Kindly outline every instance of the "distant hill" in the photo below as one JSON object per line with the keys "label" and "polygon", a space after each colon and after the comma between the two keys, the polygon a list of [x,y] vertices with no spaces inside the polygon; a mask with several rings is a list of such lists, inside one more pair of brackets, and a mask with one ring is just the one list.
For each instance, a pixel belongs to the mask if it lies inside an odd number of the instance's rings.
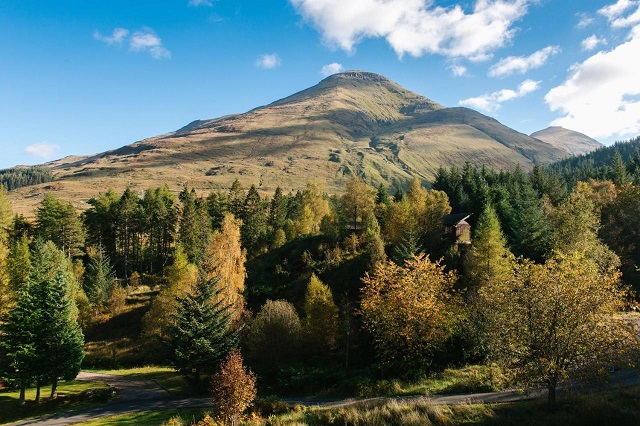
{"label": "distant hill", "polygon": [[203,192],[228,188],[237,177],[245,187],[255,183],[262,191],[269,192],[280,186],[286,191],[302,188],[310,178],[322,182],[329,193],[341,191],[346,180],[352,174],[359,175],[372,184],[405,185],[414,174],[427,182],[431,180],[440,165],[462,165],[466,162],[498,169],[512,169],[519,165],[527,171],[536,163],[547,164],[565,157],[566,151],[506,127],[497,121],[467,108],[446,108],[379,75],[360,71],[350,71],[328,77],[315,86],[273,103],[244,113],[193,122],[174,132],[154,137],[114,150],[86,157],[71,157],[44,164],[54,172],[54,182],[19,189],[10,195],[17,211],[28,213],[38,204],[46,191],[54,191],[59,198],[73,201],[80,208],[87,208],[85,201],[110,187],[120,191],[128,186],[137,191],[166,184],[175,192],[187,185]]}
{"label": "distant hill", "polygon": [[547,129],[541,130],[531,134],[531,137],[539,139],[567,152],[572,155],[579,155],[591,152],[603,146],[601,143],[581,133],[560,127],[548,127]]}

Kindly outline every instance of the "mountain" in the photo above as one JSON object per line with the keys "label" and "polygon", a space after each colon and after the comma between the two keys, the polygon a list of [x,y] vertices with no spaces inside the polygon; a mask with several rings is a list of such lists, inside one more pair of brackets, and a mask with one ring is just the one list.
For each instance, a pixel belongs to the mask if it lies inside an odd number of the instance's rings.
{"label": "mountain", "polygon": [[541,130],[530,135],[532,137],[548,143],[558,148],[563,150],[572,155],[579,155],[588,153],[597,149],[603,146],[601,143],[581,133],[560,127],[548,127],[547,129]]}
{"label": "mountain", "polygon": [[187,185],[203,192],[228,188],[237,177],[245,187],[255,183],[262,191],[269,192],[280,186],[286,191],[302,188],[310,178],[322,182],[328,192],[339,192],[350,175],[358,174],[372,184],[405,185],[414,174],[426,181],[431,180],[440,165],[463,165],[465,161],[498,169],[530,168],[536,163],[546,164],[565,157],[566,152],[540,140],[515,131],[488,117],[467,108],[446,108],[379,75],[360,71],[350,71],[328,77],[315,86],[273,103],[244,113],[193,122],[174,132],[146,139],[118,149],[86,157],[71,157],[44,164],[54,172],[55,182],[20,189],[11,194],[17,211],[28,212],[38,205],[45,191],[54,191],[59,198],[73,201],[80,208],[87,208],[86,200],[110,187],[120,191],[128,186],[137,191],[166,184],[175,192]]}

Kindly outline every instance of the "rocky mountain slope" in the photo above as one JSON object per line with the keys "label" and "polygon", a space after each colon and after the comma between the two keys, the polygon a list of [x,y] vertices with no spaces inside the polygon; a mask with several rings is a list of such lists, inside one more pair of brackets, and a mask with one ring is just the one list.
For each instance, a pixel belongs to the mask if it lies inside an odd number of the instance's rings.
{"label": "rocky mountain slope", "polygon": [[80,208],[86,208],[86,200],[110,187],[120,191],[128,186],[138,191],[165,184],[176,191],[187,185],[203,192],[228,188],[237,177],[245,186],[254,184],[267,193],[280,186],[286,191],[302,188],[310,178],[321,182],[328,192],[340,191],[349,175],[358,174],[373,184],[404,185],[414,174],[427,181],[432,179],[439,165],[463,165],[465,161],[498,169],[511,169],[519,165],[527,170],[537,163],[545,164],[566,157],[566,151],[508,128],[497,121],[467,108],[446,108],[379,75],[360,71],[351,71],[328,77],[317,85],[271,104],[244,113],[208,120],[195,121],[174,132],[154,137],[111,151],[87,157],[71,157],[45,164],[55,172],[55,182],[16,190],[11,196],[17,211],[28,212],[38,204],[46,191],[54,191],[59,198],[73,201]]}

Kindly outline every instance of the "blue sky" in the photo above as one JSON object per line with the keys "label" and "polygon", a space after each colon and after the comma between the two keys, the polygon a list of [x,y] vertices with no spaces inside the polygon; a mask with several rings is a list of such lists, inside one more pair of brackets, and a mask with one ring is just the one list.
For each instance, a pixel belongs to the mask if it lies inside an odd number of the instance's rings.
{"label": "blue sky", "polygon": [[115,148],[176,129],[194,120],[247,111],[316,84],[328,73],[354,68],[379,73],[445,106],[470,106],[526,134],[544,128],[553,123],[585,133],[605,143],[640,135],[640,0],[439,0],[174,0],[170,1],[92,0],[1,0],[0,11],[0,168],[21,164],[35,164],[73,154],[86,155]]}

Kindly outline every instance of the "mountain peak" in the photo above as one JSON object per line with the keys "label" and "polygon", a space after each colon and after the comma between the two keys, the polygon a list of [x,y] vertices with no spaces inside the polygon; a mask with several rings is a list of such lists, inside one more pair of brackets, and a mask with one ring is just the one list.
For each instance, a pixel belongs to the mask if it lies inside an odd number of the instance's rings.
{"label": "mountain peak", "polygon": [[563,150],[572,155],[576,155],[585,154],[594,150],[602,146],[599,142],[593,139],[588,136],[578,132],[558,126],[552,126],[542,130],[538,131],[532,134],[531,137],[536,138]]}
{"label": "mountain peak", "polygon": [[382,83],[389,83],[396,84],[387,78],[381,75],[375,73],[358,70],[351,70],[331,75],[321,81],[320,85],[324,82],[329,82],[352,81]]}

